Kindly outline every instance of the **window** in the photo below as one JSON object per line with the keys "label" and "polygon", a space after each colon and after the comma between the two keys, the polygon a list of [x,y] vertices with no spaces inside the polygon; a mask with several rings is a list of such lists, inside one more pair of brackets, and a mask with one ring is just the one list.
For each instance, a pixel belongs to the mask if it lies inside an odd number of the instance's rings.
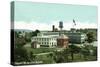
{"label": "window", "polygon": [[43,41],[43,38],[40,39]]}
{"label": "window", "polygon": [[46,37],[45,40],[46,42]]}
{"label": "window", "polygon": [[53,46],[53,41],[52,44]]}
{"label": "window", "polygon": [[43,37],[42,40],[43,42]]}
{"label": "window", "polygon": [[44,44],[42,41],[42,46]]}
{"label": "window", "polygon": [[40,40],[41,42],[41,37]]}
{"label": "window", "polygon": [[46,38],[44,38],[44,41],[46,41]]}

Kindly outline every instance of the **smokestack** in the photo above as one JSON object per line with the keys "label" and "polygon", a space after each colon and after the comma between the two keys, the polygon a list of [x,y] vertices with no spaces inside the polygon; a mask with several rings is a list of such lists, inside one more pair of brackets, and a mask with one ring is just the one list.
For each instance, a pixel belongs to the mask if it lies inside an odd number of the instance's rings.
{"label": "smokestack", "polygon": [[52,26],[52,30],[54,33],[55,29],[55,25]]}

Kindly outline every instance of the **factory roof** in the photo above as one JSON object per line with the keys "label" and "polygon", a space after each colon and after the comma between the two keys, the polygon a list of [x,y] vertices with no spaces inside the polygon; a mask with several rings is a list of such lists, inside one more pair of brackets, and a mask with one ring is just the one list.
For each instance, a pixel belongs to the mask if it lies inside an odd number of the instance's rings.
{"label": "factory roof", "polygon": [[60,39],[68,39],[69,37],[63,34],[62,34],[57,38]]}

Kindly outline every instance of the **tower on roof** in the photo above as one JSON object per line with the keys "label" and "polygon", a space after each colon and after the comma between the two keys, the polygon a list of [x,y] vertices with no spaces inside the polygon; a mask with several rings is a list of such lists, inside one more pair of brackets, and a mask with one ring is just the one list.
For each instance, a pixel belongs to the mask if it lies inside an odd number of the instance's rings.
{"label": "tower on roof", "polygon": [[60,20],[59,25],[60,30],[62,30],[63,26],[63,22],[61,21]]}
{"label": "tower on roof", "polygon": [[62,33],[63,23],[61,20],[59,23],[60,32],[59,30],[59,35],[63,34]]}

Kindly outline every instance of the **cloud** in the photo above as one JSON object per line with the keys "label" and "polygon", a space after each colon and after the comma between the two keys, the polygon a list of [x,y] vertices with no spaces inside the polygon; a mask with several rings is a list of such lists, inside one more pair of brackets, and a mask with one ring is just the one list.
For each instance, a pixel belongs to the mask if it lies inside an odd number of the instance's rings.
{"label": "cloud", "polygon": [[[23,29],[36,30],[36,29],[43,30],[52,30],[52,25],[56,25],[54,26],[59,29],[59,20],[55,21],[52,21],[49,25],[48,23],[44,23],[40,22],[42,23],[38,22],[33,22],[35,21],[29,22],[20,21],[18,22],[14,22],[15,24],[15,29]],[[81,29],[79,28],[84,28],[82,29],[87,28],[97,28],[97,24],[96,23],[82,22],[76,22],[76,26],[74,26],[74,28]],[[71,21],[67,21],[63,22],[64,29],[63,27],[64,30],[70,30],[68,29],[73,28],[73,24],[73,22]]]}
{"label": "cloud", "polygon": [[21,21],[19,22],[15,22],[15,29],[23,29],[36,30],[36,29],[43,30],[50,30],[51,28],[52,27],[48,25],[48,24],[36,22],[25,22]]}

